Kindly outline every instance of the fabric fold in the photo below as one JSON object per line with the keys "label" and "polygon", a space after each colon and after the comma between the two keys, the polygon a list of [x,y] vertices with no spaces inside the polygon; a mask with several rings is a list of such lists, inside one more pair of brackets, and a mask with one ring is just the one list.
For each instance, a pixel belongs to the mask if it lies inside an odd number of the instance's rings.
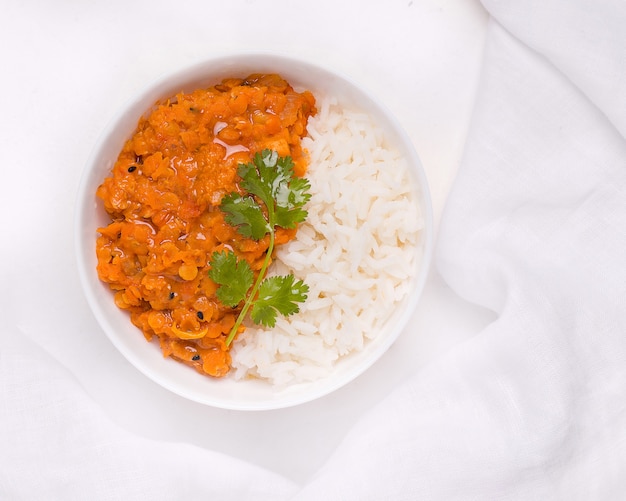
{"label": "fabric fold", "polygon": [[156,441],[136,436],[112,423],[68,371],[20,332],[16,331],[4,336],[0,360],[0,462],[4,466],[0,478],[0,498],[8,500],[146,500],[206,500],[208,496],[217,496],[221,499],[237,501],[244,499],[273,501],[286,498],[296,490],[295,484],[271,472],[231,457],[189,445]]}
{"label": "fabric fold", "polygon": [[626,31],[623,26],[626,15],[626,4],[617,0],[531,0],[522,2],[517,0],[481,0],[490,15],[527,46],[541,54],[569,79],[603,112],[622,134],[626,137],[626,90],[624,68],[626,61]]}
{"label": "fabric fold", "polygon": [[495,311],[499,318],[487,329],[415,377],[364,417],[298,499],[417,499],[600,500],[621,499],[626,483],[617,472],[626,468],[626,406],[622,403],[626,380],[625,303],[626,273],[620,259],[626,240],[626,146],[623,138],[583,92],[547,59],[519,41],[493,20],[489,27],[482,80],[464,158],[443,216],[437,254],[439,271],[454,290],[468,300]]}

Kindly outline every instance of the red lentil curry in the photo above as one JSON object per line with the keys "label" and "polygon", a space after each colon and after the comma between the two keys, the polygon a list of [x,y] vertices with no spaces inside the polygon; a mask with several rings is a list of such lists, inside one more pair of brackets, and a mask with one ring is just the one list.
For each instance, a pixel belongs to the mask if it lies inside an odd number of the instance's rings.
{"label": "red lentil curry", "polygon": [[[244,237],[225,221],[219,205],[223,196],[238,189],[237,165],[251,161],[255,153],[268,148],[293,159],[295,176],[304,176],[308,162],[301,145],[309,116],[316,114],[314,95],[307,91],[297,92],[279,75],[254,74],[247,77],[226,79],[212,87],[178,95],[160,103],[146,116],[141,118],[133,135],[125,144],[111,172],[96,191],[112,221],[100,230],[96,245],[99,277],[112,288],[116,305],[129,312],[132,323],[142,331],[147,340],[157,339],[164,356],[176,359],[207,375],[221,377],[229,373],[231,358],[225,341],[240,311],[220,303],[215,294],[217,286],[208,275],[208,259],[213,252],[228,249],[247,261],[257,273],[268,249],[268,239],[255,240]],[[277,245],[293,239],[296,230],[278,228],[275,236]]]}

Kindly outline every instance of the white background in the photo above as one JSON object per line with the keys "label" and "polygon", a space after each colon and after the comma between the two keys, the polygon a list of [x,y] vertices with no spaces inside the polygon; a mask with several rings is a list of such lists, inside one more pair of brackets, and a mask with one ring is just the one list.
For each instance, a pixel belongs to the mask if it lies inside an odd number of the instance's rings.
{"label": "white background", "polygon": [[448,289],[433,268],[418,310],[400,339],[374,367],[351,384],[329,396],[295,408],[262,412],[224,411],[189,402],[158,387],[135,370],[114,348],[93,318],[82,295],[76,273],[72,239],[75,195],[84,165],[97,136],[120,107],[139,90],[164,73],[230,50],[272,50],[322,63],[360,82],[394,112],[410,135],[427,171],[437,224],[462,154],[480,73],[487,16],[477,0],[294,1],[286,0],[170,1],[63,1],[4,0],[0,20],[0,211],[2,222],[0,314],[4,323],[15,325],[69,369],[112,421],[139,435],[171,442],[183,442],[234,455],[303,483],[320,467],[356,420],[410,375],[483,328],[493,317],[463,302]]}

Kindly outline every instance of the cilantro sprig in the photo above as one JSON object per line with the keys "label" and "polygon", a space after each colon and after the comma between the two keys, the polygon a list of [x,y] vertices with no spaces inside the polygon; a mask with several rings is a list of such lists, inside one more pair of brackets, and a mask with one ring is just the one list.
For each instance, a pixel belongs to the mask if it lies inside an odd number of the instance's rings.
{"label": "cilantro sprig", "polygon": [[303,207],[310,198],[308,180],[294,175],[292,157],[280,157],[276,151],[264,150],[254,155],[253,162],[238,165],[238,174],[242,180],[240,184],[244,194],[233,192],[223,197],[220,207],[225,214],[225,221],[236,228],[241,235],[258,241],[269,234],[269,245],[261,268],[255,282],[254,274],[246,260],[237,258],[232,251],[213,252],[210,261],[209,277],[218,284],[217,298],[227,306],[236,307],[243,301],[243,306],[237,319],[226,340],[226,346],[230,345],[248,312],[253,322],[271,328],[275,326],[278,313],[287,316],[299,312],[299,304],[306,300],[309,288],[302,280],[298,280],[292,275],[266,277],[275,244],[275,231],[277,227],[292,229],[307,218],[307,212]]}

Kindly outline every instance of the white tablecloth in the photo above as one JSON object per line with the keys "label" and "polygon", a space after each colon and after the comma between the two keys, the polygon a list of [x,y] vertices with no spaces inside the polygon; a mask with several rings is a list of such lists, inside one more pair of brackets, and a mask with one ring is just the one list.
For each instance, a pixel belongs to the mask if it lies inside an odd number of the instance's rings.
{"label": "white tablecloth", "polygon": [[[622,257],[626,242],[626,90],[626,9],[619,0],[485,0],[483,4],[445,0],[386,2],[223,2],[8,2],[0,19],[2,89],[0,206],[3,217],[0,352],[0,499],[112,500],[221,499],[490,500],[619,500],[625,497],[626,443],[626,273]],[[406,331],[380,362],[350,385],[318,401],[281,411],[245,413],[203,407],[168,393],[137,373],[114,349],[89,313],[76,277],[72,238],[73,202],[81,170],[98,133],[124,100],[154,77],[218,51],[250,48],[273,49],[326,63],[361,81],[393,110],[412,137],[431,181],[438,230],[437,259],[422,301]]]}

